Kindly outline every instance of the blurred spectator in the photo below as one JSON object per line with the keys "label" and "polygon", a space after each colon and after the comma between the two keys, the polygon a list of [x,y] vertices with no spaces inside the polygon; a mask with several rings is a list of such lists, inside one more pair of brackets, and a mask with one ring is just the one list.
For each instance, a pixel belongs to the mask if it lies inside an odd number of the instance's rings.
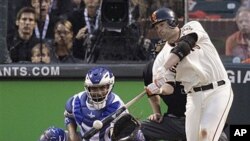
{"label": "blurred spectator", "polygon": [[[127,9],[130,1],[120,1],[116,2],[110,1],[103,1],[102,6],[111,7],[106,9],[102,7],[101,10],[103,16],[102,19],[102,24],[100,21],[101,16],[100,15],[100,3],[97,1],[92,1],[92,2],[85,0],[85,4],[86,8],[81,13],[77,14],[79,15],[77,19],[76,16],[70,16],[78,22],[80,28],[75,37],[76,38],[75,42],[78,49],[77,54],[73,54],[77,57],[83,60],[88,63],[93,63],[97,61],[111,61],[120,60],[124,61],[131,60],[137,60],[134,58],[139,58],[138,54],[135,55],[138,38],[138,28],[136,24],[132,24],[129,13],[131,9]],[[120,11],[115,11],[117,7],[121,8]],[[81,26],[79,21],[84,22]],[[119,23],[114,20],[118,19]],[[123,11],[129,11],[128,13]],[[75,25],[73,23],[73,28]],[[69,18],[71,21],[73,20]]]}
{"label": "blurred spectator", "polygon": [[[50,0],[51,2],[49,9],[49,11],[50,15],[54,17],[65,18],[67,14],[71,12],[73,10],[73,6],[71,1],[75,1],[73,0]],[[82,0],[77,0],[80,1]]]}
{"label": "blurred spectator", "polygon": [[229,36],[226,41],[225,50],[225,54],[228,56],[238,57],[242,60],[244,60],[248,58],[250,58],[250,8],[244,7],[240,7],[236,15],[236,23],[238,27],[239,30]]}
{"label": "blurred spectator", "polygon": [[38,24],[36,26],[34,31],[37,38],[45,39],[49,40],[53,39],[53,31],[54,25],[57,20],[57,17],[53,17],[55,16],[49,14],[49,9],[51,6],[51,0],[31,0],[31,5],[35,8],[37,20],[38,20]]}
{"label": "blurred spectator", "polygon": [[250,0],[241,0],[241,6],[250,8]]}
{"label": "blurred spectator", "polygon": [[8,32],[14,32],[15,30],[15,24],[16,16],[19,10],[24,7],[28,6],[32,6],[30,4],[30,0],[8,0],[8,26],[7,24],[8,28]]}
{"label": "blurred spectator", "polygon": [[[74,34],[78,40],[82,39],[85,37],[86,33],[90,33],[91,34],[96,30],[99,28],[100,24],[99,19],[100,21],[100,13],[99,9],[100,1],[98,0],[84,0],[84,3],[85,7],[81,7],[80,5],[79,9],[75,9],[72,13],[69,14],[68,19],[72,24],[73,26],[73,30]],[[77,0],[74,0],[76,4],[81,4],[81,3],[75,1]]]}
{"label": "blurred spectator", "polygon": [[[99,5],[99,1],[93,2],[95,1],[90,2],[90,0],[84,0],[86,8],[84,10],[84,22],[86,23],[82,24],[80,31],[79,29],[78,32],[76,36],[77,39],[81,39],[85,37],[86,33],[90,34],[94,34],[94,32],[95,32],[99,29],[100,23],[99,24],[100,20],[100,16]],[[86,26],[83,26],[84,25]]]}
{"label": "blurred spectator", "polygon": [[175,12],[178,18],[180,18],[184,17],[184,4],[183,0],[144,0],[131,0],[134,1],[133,4],[133,5],[138,4],[139,10],[139,16],[138,20],[140,23],[141,30],[142,36],[141,38],[150,39],[153,44],[156,43],[159,39],[156,32],[151,28],[151,24],[148,22],[147,22],[151,15],[154,11],[161,7],[168,7],[176,10],[175,11]]}
{"label": "blurred spectator", "polygon": [[171,2],[170,1],[166,2],[165,0],[156,0],[158,1],[152,0],[131,0],[133,6],[136,6],[136,4],[139,8],[139,20],[143,20],[144,18],[144,20],[149,18],[152,12],[161,7],[167,7],[167,3]]}
{"label": "blurred spectator", "polygon": [[43,63],[47,64],[51,62],[50,51],[49,47],[44,43],[40,44],[42,43],[39,43],[37,44],[32,48],[31,53],[31,62],[34,63]]}
{"label": "blurred spectator", "polygon": [[[98,0],[85,0],[81,2],[76,0],[74,0],[74,3],[79,6],[69,15],[68,20],[72,23],[73,27],[73,31],[75,39],[74,42],[76,49],[77,47],[76,52],[74,49],[74,56],[82,60],[86,60],[87,55],[86,48],[88,48],[88,56],[91,54],[92,57],[92,47],[94,43],[94,41],[97,35],[100,31],[100,9],[99,11],[100,1]],[[82,6],[84,3],[85,7]]]}
{"label": "blurred spectator", "polygon": [[25,7],[21,9],[20,10],[17,15],[16,19],[16,23],[17,29],[14,33],[8,33],[7,38],[7,44],[10,55],[12,62],[22,62],[29,61],[30,63],[31,54],[31,50],[34,45],[38,43],[38,40],[33,33],[33,31],[35,27],[36,24],[35,11],[32,7]]}
{"label": "blurred spectator", "polygon": [[83,9],[84,9],[85,5],[83,1],[84,0],[71,0],[72,10],[73,11],[77,11]]}
{"label": "blurred spectator", "polygon": [[[102,30],[96,34],[93,34],[92,38],[94,41],[91,40],[91,36],[87,36],[87,42],[89,37],[89,39],[94,44],[90,46],[90,52],[88,45],[87,48],[86,62],[92,62],[88,60],[93,60],[93,62],[101,63],[103,61],[107,62],[108,61],[112,62],[113,61],[142,61],[146,60],[148,55],[146,55],[150,44],[150,40],[144,38],[143,35],[140,39],[141,33],[141,26],[138,21],[134,20],[133,18],[137,19],[139,15],[135,16],[136,14],[132,16],[131,13],[133,8],[129,7],[136,4],[134,3],[131,5],[130,1],[120,1],[116,2],[108,1],[103,1],[101,7],[101,24]],[[105,8],[109,6],[111,8]]]}
{"label": "blurred spectator", "polygon": [[51,45],[52,51],[52,58],[53,56],[52,62],[59,63],[76,63],[81,62],[81,61],[73,56],[73,37],[72,24],[67,20],[64,19],[60,20],[56,23],[54,31],[54,41]]}

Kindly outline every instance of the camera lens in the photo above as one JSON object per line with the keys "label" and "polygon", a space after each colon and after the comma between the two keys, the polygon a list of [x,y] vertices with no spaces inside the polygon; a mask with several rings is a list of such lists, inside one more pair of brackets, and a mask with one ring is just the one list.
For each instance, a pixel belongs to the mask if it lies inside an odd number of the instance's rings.
{"label": "camera lens", "polygon": [[102,25],[104,28],[112,30],[113,29],[121,29],[126,26],[128,25],[129,19],[129,1],[127,0],[105,0],[102,2],[101,11],[101,19]]}
{"label": "camera lens", "polygon": [[126,14],[127,10],[126,7],[127,9],[126,5],[125,7],[123,3],[109,3],[107,7],[106,5],[103,10],[103,13],[102,13],[105,19],[110,22],[121,22],[126,18],[127,14],[127,12]]}

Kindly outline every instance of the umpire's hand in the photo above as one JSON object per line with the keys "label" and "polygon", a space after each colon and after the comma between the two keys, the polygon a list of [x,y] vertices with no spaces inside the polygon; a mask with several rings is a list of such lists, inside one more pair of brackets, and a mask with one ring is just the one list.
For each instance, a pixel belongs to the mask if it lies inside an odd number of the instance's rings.
{"label": "umpire's hand", "polygon": [[162,122],[163,118],[163,116],[159,113],[155,113],[151,115],[148,117],[148,121],[149,120],[159,123]]}

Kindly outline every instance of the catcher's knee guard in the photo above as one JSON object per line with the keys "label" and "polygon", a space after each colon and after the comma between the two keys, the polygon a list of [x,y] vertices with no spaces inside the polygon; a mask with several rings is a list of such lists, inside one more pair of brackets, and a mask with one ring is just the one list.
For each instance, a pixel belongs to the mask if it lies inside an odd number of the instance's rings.
{"label": "catcher's knee guard", "polygon": [[132,115],[128,114],[124,114],[115,122],[112,135],[111,137],[112,141],[145,141],[144,136],[140,129],[140,125],[139,121],[136,120]]}
{"label": "catcher's knee guard", "polygon": [[131,138],[131,141],[145,141],[145,138],[141,130],[140,129],[136,131],[132,134]]}

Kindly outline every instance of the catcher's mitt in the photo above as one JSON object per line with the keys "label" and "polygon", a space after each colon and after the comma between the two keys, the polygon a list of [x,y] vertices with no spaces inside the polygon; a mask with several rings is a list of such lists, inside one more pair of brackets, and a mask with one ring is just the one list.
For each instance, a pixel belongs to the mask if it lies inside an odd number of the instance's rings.
{"label": "catcher's mitt", "polygon": [[127,140],[135,137],[139,129],[140,125],[138,121],[131,115],[127,113],[123,115],[115,122],[112,135],[111,137],[112,141],[116,141]]}

